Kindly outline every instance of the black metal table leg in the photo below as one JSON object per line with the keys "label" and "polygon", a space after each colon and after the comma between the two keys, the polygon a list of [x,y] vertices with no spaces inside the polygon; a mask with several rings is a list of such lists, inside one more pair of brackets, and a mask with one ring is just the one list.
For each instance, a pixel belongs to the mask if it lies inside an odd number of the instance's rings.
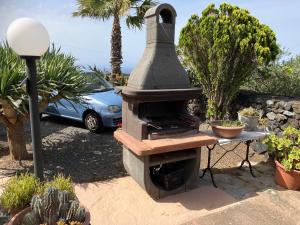
{"label": "black metal table leg", "polygon": [[211,147],[210,149],[207,145],[208,153],[208,157],[207,168],[205,168],[201,176],[199,177],[202,178],[205,176],[205,175],[207,171],[209,171],[213,185],[216,189],[217,187],[214,180],[213,174],[211,168],[212,168],[211,165],[211,152],[215,147],[217,145],[213,145],[212,149]]}
{"label": "black metal table leg", "polygon": [[253,177],[255,177],[254,173],[253,172],[251,163],[249,159],[250,144],[254,141],[250,140],[248,141],[245,142],[245,143],[247,147],[246,150],[246,154],[245,159],[243,159],[239,168],[243,168],[242,167],[246,161],[248,163],[250,172]]}

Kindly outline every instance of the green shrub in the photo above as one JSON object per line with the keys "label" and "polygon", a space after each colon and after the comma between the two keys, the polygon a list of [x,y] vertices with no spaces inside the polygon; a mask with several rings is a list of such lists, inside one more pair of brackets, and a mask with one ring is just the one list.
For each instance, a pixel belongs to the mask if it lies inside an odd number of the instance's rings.
{"label": "green shrub", "polygon": [[40,184],[37,178],[29,174],[21,174],[23,175],[13,177],[9,180],[3,193],[1,197],[0,196],[0,201],[2,206],[9,211],[15,210],[22,209],[29,205],[30,202],[32,197],[37,190]]}
{"label": "green shrub", "polygon": [[253,75],[244,86],[243,88],[261,93],[266,93],[274,95],[291,96],[296,97],[294,96],[300,97],[300,55],[289,59],[285,61],[282,60],[282,57],[278,59],[276,63],[271,66],[267,68],[264,68]]}
{"label": "green shrub", "polygon": [[276,41],[275,33],[267,25],[260,23],[258,19],[252,16],[249,11],[226,3],[217,8],[213,4],[208,6],[203,12],[201,16],[196,15],[192,15],[185,27],[180,32],[179,42],[177,50],[186,69],[192,73],[197,81],[196,84],[200,83],[204,94],[208,98],[207,105],[208,107],[207,114],[208,119],[223,119],[225,115],[229,110],[229,105],[238,92],[240,88],[247,80],[256,71],[259,66],[267,65],[275,59],[279,51]]}
{"label": "green shrub", "polygon": [[55,176],[53,180],[45,183],[41,184],[37,191],[38,194],[43,194],[46,188],[50,187],[55,187],[60,190],[65,190],[69,192],[72,196],[74,199],[75,195],[75,192],[74,187],[72,183],[72,181],[70,177],[65,177],[61,174],[57,174],[59,175]]}
{"label": "green shrub", "polygon": [[281,136],[274,134],[272,134],[266,138],[263,142],[268,145],[268,152],[274,154],[276,160],[281,163],[286,171],[295,170],[299,170],[300,172],[300,147],[299,149],[300,141],[300,130],[297,129],[293,127],[289,126],[284,130],[282,135]]}

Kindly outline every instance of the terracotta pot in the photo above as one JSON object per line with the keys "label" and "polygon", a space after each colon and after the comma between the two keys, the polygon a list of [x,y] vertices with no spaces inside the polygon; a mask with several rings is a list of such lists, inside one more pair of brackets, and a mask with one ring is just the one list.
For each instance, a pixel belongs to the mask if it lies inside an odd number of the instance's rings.
{"label": "terracotta pot", "polygon": [[220,137],[227,138],[233,138],[239,136],[245,127],[246,126],[229,127],[222,126],[218,125],[219,123],[219,121],[212,121],[210,124],[214,133],[218,136]]}
{"label": "terracotta pot", "polygon": [[25,215],[26,214],[31,210],[30,207],[28,207],[26,208],[14,215],[10,221],[9,221],[7,225],[18,225],[22,223],[22,220]]}
{"label": "terracotta pot", "polygon": [[21,209],[13,209],[9,211],[10,216],[13,217],[17,214],[23,210],[23,209],[28,207],[29,206],[25,206],[25,207]]}
{"label": "terracotta pot", "polygon": [[239,113],[238,112],[238,117],[239,121],[243,123],[244,125],[245,123],[245,130],[248,131],[254,131],[258,129],[257,127],[258,127],[259,116],[244,116]]}
{"label": "terracotta pot", "polygon": [[275,159],[276,168],[275,179],[276,183],[282,187],[292,190],[300,190],[300,171],[295,170],[289,171],[285,171],[283,165],[276,160]]}
{"label": "terracotta pot", "polygon": [[[20,225],[22,222],[23,217],[29,212],[30,212],[31,208],[29,207],[26,208],[18,213],[14,216],[12,218],[8,223],[7,225]],[[84,223],[83,221],[83,225],[90,225],[90,214],[88,210],[86,208],[86,217]]]}

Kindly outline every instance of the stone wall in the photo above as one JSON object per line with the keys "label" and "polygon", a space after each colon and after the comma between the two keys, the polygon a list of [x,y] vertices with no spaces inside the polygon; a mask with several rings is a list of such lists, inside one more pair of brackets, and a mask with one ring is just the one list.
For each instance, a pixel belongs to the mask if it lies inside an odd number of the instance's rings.
{"label": "stone wall", "polygon": [[265,94],[261,94],[250,92],[243,91],[238,95],[237,99],[233,102],[231,112],[235,113],[242,108],[251,106],[255,108],[260,110],[263,117],[267,117],[269,121],[269,125],[274,131],[278,132],[282,130],[288,126],[288,125],[292,125],[293,127],[300,128],[300,98],[295,98],[279,96],[272,96]]}
{"label": "stone wall", "polygon": [[[253,92],[247,91],[242,91],[233,102],[230,107],[230,119],[237,119],[237,113],[240,109],[251,106],[261,111],[262,116],[269,118],[269,125],[274,131],[278,132],[280,131],[289,125],[291,125],[299,129],[300,129],[300,98],[295,98],[279,96],[273,96],[266,94],[261,94]],[[206,108],[205,103],[205,99],[202,95],[197,101],[190,105],[194,109],[195,115],[199,116],[201,120],[205,120],[205,116]]]}

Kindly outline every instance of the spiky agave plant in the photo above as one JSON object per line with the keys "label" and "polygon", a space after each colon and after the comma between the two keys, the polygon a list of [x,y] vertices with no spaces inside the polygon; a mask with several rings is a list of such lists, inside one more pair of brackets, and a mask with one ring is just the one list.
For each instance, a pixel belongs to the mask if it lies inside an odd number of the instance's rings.
{"label": "spiky agave plant", "polygon": [[[26,78],[24,62],[10,49],[6,43],[0,43],[0,122],[6,126],[7,130],[8,143],[11,157],[13,159],[20,160],[27,157],[24,128],[24,123],[29,120],[28,100],[28,96],[22,85],[22,81]],[[87,81],[85,77],[81,75],[81,71],[79,67],[75,65],[75,59],[73,56],[62,53],[60,49],[53,45],[42,57],[38,62],[38,85],[37,83],[39,98],[39,109],[41,113],[46,108],[49,103],[55,102],[62,98],[65,98],[77,102],[83,100],[81,96],[83,93],[87,91]]]}

